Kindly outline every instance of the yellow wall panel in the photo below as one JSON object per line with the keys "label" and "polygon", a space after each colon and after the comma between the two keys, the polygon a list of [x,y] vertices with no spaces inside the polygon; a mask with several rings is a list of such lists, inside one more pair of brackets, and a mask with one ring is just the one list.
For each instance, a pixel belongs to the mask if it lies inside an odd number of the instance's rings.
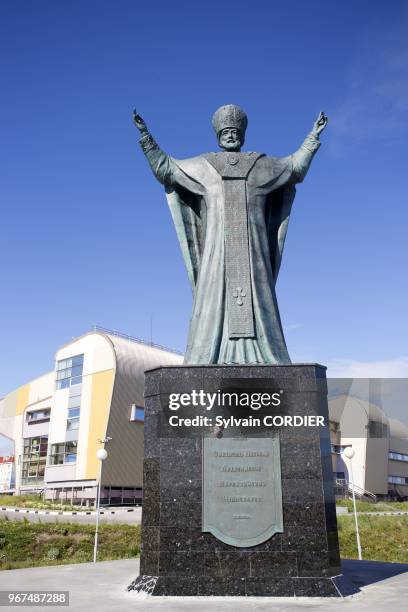
{"label": "yellow wall panel", "polygon": [[24,411],[29,402],[30,384],[26,384],[18,389],[17,392],[17,396],[16,415],[21,415]]}
{"label": "yellow wall panel", "polygon": [[107,426],[110,408],[114,379],[115,373],[115,369],[94,373],[92,377],[91,408],[90,415],[88,441],[87,457],[85,479],[92,479],[97,478],[99,471],[99,461],[96,457],[97,450],[103,446],[97,442],[98,438],[103,439],[106,435]]}

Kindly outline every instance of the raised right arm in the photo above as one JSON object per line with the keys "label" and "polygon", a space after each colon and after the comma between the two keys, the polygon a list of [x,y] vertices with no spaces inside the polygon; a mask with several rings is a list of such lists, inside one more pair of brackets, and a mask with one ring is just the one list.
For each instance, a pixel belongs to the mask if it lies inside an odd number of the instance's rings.
{"label": "raised right arm", "polygon": [[137,113],[135,109],[133,115],[133,119],[136,126],[140,132],[140,138],[139,142],[144,153],[158,181],[167,186],[171,186],[174,182],[177,171],[177,166],[171,157],[161,150],[149,132],[145,122]]}

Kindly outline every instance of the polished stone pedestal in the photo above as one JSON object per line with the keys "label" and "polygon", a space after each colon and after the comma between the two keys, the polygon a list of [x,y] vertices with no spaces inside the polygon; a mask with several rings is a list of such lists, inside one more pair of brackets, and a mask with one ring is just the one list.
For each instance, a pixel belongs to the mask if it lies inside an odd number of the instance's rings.
{"label": "polished stone pedestal", "polygon": [[[145,444],[141,566],[140,575],[131,586],[135,590],[145,590],[153,595],[184,596],[314,596],[335,597],[347,595],[354,589],[341,574],[333,486],[325,368],[314,363],[284,366],[172,366],[146,371],[145,396]],[[248,389],[281,390],[284,398],[281,409],[286,415],[319,415],[325,418],[325,427],[277,427],[273,433],[279,437],[281,464],[281,483],[283,519],[283,530],[256,546],[240,547],[222,542],[210,533],[202,531],[202,458],[203,441],[200,433],[187,437],[185,432],[174,432],[174,428],[167,427],[169,394],[201,389],[208,392],[232,387],[234,379],[242,390],[246,380]]]}

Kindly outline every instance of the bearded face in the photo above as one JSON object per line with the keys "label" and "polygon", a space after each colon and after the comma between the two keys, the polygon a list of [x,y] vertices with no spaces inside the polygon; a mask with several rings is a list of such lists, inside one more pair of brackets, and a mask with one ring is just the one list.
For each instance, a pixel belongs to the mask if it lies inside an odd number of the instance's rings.
{"label": "bearded face", "polygon": [[218,141],[220,148],[226,151],[240,151],[241,147],[243,143],[243,137],[240,130],[236,128],[228,128],[228,127],[221,130],[218,135]]}

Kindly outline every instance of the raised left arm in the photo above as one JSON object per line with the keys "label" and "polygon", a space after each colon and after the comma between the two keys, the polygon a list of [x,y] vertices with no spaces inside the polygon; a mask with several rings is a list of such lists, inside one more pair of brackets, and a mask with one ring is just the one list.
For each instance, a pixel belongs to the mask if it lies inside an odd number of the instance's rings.
{"label": "raised left arm", "polygon": [[322,111],[313,126],[313,130],[309,133],[301,146],[292,156],[293,171],[292,180],[297,183],[303,181],[307,173],[315,153],[320,146],[319,137],[321,133],[325,128],[328,122],[327,116]]}

